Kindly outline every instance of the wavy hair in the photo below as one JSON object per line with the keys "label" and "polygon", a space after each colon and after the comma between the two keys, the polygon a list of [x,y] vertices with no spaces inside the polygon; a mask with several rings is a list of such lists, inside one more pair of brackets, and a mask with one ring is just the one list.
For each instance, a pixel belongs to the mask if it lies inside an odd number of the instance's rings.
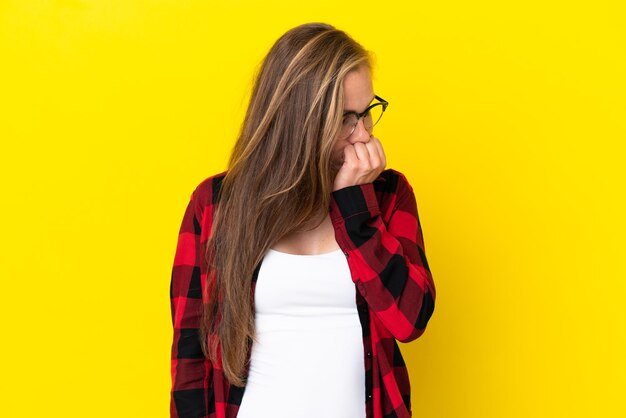
{"label": "wavy hair", "polygon": [[344,32],[324,23],[308,23],[296,27],[283,34],[272,46],[258,70],[246,114],[228,164],[228,170],[221,183],[211,231],[204,253],[208,264],[208,274],[200,335],[205,356],[215,364],[221,349],[221,366],[225,376],[231,384],[244,387],[247,350],[256,339],[251,282],[254,269],[271,246],[290,233],[305,230],[311,225],[318,226],[328,214],[334,177],[331,161],[333,142],[341,127],[343,114],[343,82],[346,74],[364,65],[371,69],[373,55]]}

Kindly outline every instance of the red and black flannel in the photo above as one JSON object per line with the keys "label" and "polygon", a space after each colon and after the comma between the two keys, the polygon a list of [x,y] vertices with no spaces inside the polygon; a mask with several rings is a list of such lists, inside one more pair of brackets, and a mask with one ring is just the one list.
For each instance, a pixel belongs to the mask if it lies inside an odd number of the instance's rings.
{"label": "red and black flannel", "polygon": [[[355,284],[355,298],[363,333],[366,410],[366,418],[406,418],[411,416],[410,387],[408,373],[397,342],[410,342],[422,335],[434,310],[435,287],[427,260],[414,192],[404,175],[394,169],[385,169],[374,182],[346,187],[333,192],[329,210],[337,242],[347,258],[352,279]],[[218,191],[226,171],[204,179],[192,193],[180,229],[171,278],[170,292],[173,327],[171,366],[172,385],[169,415],[173,418],[235,418],[245,389],[233,386],[225,379],[220,360],[213,364],[204,358],[198,335],[207,275],[207,268],[201,246],[208,238]],[[260,266],[260,262],[254,272],[251,283],[253,293]]]}

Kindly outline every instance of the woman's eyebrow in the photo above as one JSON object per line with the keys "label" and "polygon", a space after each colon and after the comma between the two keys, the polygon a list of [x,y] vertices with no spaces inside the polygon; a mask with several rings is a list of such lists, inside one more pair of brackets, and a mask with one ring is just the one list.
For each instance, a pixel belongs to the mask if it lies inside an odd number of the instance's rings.
{"label": "woman's eyebrow", "polygon": [[[360,112],[355,110],[349,109],[344,109],[344,113],[362,113]],[[368,103],[368,106],[365,107],[367,108],[375,98],[375,94],[370,100]]]}

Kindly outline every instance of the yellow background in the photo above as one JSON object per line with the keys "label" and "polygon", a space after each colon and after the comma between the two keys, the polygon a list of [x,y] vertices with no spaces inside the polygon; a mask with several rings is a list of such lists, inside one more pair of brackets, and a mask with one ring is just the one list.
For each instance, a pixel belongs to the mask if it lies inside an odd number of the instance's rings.
{"label": "yellow background", "polygon": [[626,40],[624,25],[626,17],[620,1],[439,1],[435,2],[333,1],[284,2],[173,0],[3,0],[0,4],[0,170],[2,197],[0,258],[2,341],[1,415],[5,417],[167,417],[169,405],[171,325],[169,307],[169,280],[180,222],[192,189],[203,179],[224,169],[244,112],[254,70],[273,42],[290,27],[309,21],[325,21],[343,29],[377,55],[374,90],[391,103],[376,133],[385,147],[389,166],[405,173],[415,189],[429,260],[438,291],[435,312],[423,337],[402,347],[410,370],[414,417],[624,417],[625,362],[624,175]]}

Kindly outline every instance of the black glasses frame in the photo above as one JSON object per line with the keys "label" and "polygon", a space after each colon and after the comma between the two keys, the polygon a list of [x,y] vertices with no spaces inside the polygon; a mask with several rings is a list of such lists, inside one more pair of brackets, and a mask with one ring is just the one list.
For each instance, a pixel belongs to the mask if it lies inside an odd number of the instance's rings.
{"label": "black glasses frame", "polygon": [[377,106],[382,106],[382,111],[380,116],[377,121],[373,121],[372,128],[375,126],[382,117],[386,109],[389,104],[389,102],[380,97],[376,95],[373,97],[380,102],[374,103],[367,107],[364,111],[360,113],[353,111],[344,112],[343,117],[352,114],[357,117],[356,124],[352,128],[351,132],[346,136],[346,138],[352,135],[358,124],[359,120],[367,116],[367,115],[371,109]]}

